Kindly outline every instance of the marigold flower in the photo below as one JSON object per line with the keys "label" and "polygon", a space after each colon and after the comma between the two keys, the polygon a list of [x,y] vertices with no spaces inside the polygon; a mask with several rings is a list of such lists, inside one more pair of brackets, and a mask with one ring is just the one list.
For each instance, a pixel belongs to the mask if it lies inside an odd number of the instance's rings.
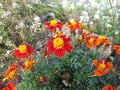
{"label": "marigold flower", "polygon": [[71,22],[67,22],[67,26],[73,31],[78,29],[83,28],[83,25],[76,20],[72,19],[72,20],[69,21]]}
{"label": "marigold flower", "polygon": [[108,73],[113,66],[111,62],[107,61],[106,63],[106,61],[103,57],[102,60],[101,58],[99,62],[97,59],[93,60],[93,64],[97,69],[98,70],[94,70],[94,74],[97,76],[99,76],[99,77]]}
{"label": "marigold flower", "polygon": [[113,48],[118,55],[120,55],[120,45],[113,45]]}
{"label": "marigold flower", "polygon": [[14,56],[15,54],[16,58],[20,59],[23,58],[27,58],[33,51],[34,53],[34,48],[27,44],[20,44],[17,49],[14,50]]}
{"label": "marigold flower", "polygon": [[103,87],[102,90],[117,90],[116,87],[115,87],[110,84],[108,85]]}
{"label": "marigold flower", "polygon": [[33,65],[38,62],[34,60],[33,59],[32,55],[30,58],[31,59],[24,62],[25,70],[29,70],[32,69]]}
{"label": "marigold flower", "polygon": [[63,24],[61,23],[63,22],[59,22],[56,20],[51,20],[50,22],[46,22],[45,25],[45,26],[51,30],[51,31],[55,31],[57,27],[58,28],[61,29]]}
{"label": "marigold flower", "polygon": [[54,38],[52,38],[48,41],[46,45],[48,48],[47,52],[48,54],[49,55],[55,53],[55,54],[58,58],[62,58],[65,54],[67,52],[71,52],[73,47],[72,47],[70,43],[71,41],[71,39],[66,37],[65,35],[60,35],[62,36],[58,36]]}
{"label": "marigold flower", "polygon": [[39,79],[42,84],[48,84],[48,78],[43,76],[40,76]]}
{"label": "marigold flower", "polygon": [[110,43],[110,41],[107,37],[103,36],[98,36],[98,39],[100,44],[104,44],[109,45]]}
{"label": "marigold flower", "polygon": [[98,36],[92,35],[84,35],[84,42],[85,42],[87,47],[91,49],[99,45],[99,43]]}
{"label": "marigold flower", "polygon": [[6,87],[2,88],[2,90],[17,90],[15,84],[14,86],[14,82],[9,82]]}
{"label": "marigold flower", "polygon": [[12,64],[12,66],[8,68],[8,69],[5,74],[5,78],[3,78],[3,82],[4,81],[8,79],[13,79],[17,77],[17,69],[16,71],[17,67],[16,69],[16,64]]}

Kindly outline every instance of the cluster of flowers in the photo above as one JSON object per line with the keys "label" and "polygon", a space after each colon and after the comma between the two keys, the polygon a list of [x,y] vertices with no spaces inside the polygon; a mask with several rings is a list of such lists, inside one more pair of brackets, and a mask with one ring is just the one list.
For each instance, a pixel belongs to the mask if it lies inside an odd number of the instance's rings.
{"label": "cluster of flowers", "polygon": [[[50,22],[46,22],[45,24],[46,28],[50,29],[51,32],[55,33],[55,37],[53,37],[46,43],[47,49],[47,55],[55,54],[56,56],[56,57],[60,58],[64,57],[66,53],[69,53],[73,51],[74,45],[71,44],[71,38],[63,34],[63,32],[61,30],[62,26],[63,28],[63,23],[56,20],[51,20]],[[25,43],[22,44],[21,44],[14,50],[14,54],[18,60],[19,59],[22,63],[22,65],[18,64],[14,64],[10,67],[8,69],[5,74],[3,81],[10,80],[10,81],[16,78],[17,78],[18,74],[17,70],[18,68],[22,68],[22,71],[25,72],[27,70],[32,70],[33,65],[37,63],[37,60],[34,60],[34,51],[35,51],[33,47]],[[72,20],[64,24],[71,30],[71,34],[72,33],[77,30],[81,34],[78,40],[81,44],[83,38],[84,40],[84,42],[88,48],[92,49],[102,44],[106,44],[104,45],[108,46],[110,45],[110,39],[104,36],[100,36],[96,35],[91,32],[89,32],[83,29],[83,25],[78,21],[76,20]],[[105,58],[101,58],[100,60],[95,59],[94,61],[93,59],[93,64],[96,68],[96,70],[94,70],[94,74],[99,77],[108,73],[113,67],[113,66],[112,62],[107,61]],[[16,88],[14,84],[14,82],[10,82],[4,87],[2,87],[2,90],[16,90]],[[106,86],[101,90],[116,90],[116,88],[110,84]],[[40,75],[39,81],[44,84],[47,83],[47,77],[41,76]],[[113,45],[113,49],[117,52],[116,53],[120,55],[120,46],[118,45]]]}

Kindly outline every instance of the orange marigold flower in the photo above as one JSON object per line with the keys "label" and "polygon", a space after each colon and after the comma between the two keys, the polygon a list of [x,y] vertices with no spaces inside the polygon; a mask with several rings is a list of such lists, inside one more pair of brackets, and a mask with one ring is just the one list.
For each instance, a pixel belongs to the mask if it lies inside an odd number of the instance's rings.
{"label": "orange marigold flower", "polygon": [[107,37],[103,36],[98,36],[98,39],[100,44],[104,44],[109,45],[110,43],[110,41]]}
{"label": "orange marigold flower", "polygon": [[89,35],[84,35],[84,42],[85,42],[87,47],[91,49],[99,45],[99,43],[98,36],[93,35],[95,36],[91,35],[87,34]]}
{"label": "orange marigold flower", "polygon": [[14,82],[9,82],[6,87],[2,88],[2,90],[17,90],[15,84],[14,86]]}
{"label": "orange marigold flower", "polygon": [[45,26],[51,30],[51,31],[55,31],[57,27],[58,28],[61,29],[63,24],[61,23],[63,22],[59,22],[56,20],[51,20],[50,22],[46,22],[45,25]]}
{"label": "orange marigold flower", "polygon": [[55,53],[55,54],[58,58],[62,58],[65,54],[67,52],[71,52],[73,47],[72,47],[70,43],[71,41],[71,39],[66,37],[65,35],[60,35],[62,36],[58,36],[54,38],[52,38],[48,41],[46,45],[48,48],[47,52],[48,54],[49,55]]}
{"label": "orange marigold flower", "polygon": [[16,69],[16,64],[12,64],[12,66],[8,68],[8,69],[5,74],[5,78],[2,80],[4,81],[8,79],[13,79],[17,77],[17,69],[16,71],[17,67]]}
{"label": "orange marigold flower", "polygon": [[40,76],[39,79],[42,84],[48,84],[48,78],[43,76]]}
{"label": "orange marigold flower", "polygon": [[32,55],[30,58],[31,59],[24,62],[25,70],[29,70],[32,69],[33,65],[38,62],[34,60],[33,59]]}
{"label": "orange marigold flower", "polygon": [[111,62],[107,61],[106,63],[106,59],[102,58],[102,60],[101,58],[99,62],[97,59],[93,60],[93,64],[97,69],[98,70],[94,70],[94,74],[97,76],[99,76],[99,77],[108,73],[113,66]]}
{"label": "orange marigold flower", "polygon": [[113,45],[113,48],[118,55],[120,55],[120,45]]}
{"label": "orange marigold flower", "polygon": [[110,84],[108,85],[103,87],[102,90],[117,90],[116,87],[115,87]]}
{"label": "orange marigold flower", "polygon": [[24,43],[25,44],[20,44],[17,49],[14,50],[14,55],[17,56],[15,57],[19,59],[23,58],[27,58],[33,51],[34,53],[34,48],[29,45]]}
{"label": "orange marigold flower", "polygon": [[83,28],[83,25],[76,20],[72,19],[72,20],[69,21],[71,22],[67,22],[67,26],[73,31],[78,29]]}

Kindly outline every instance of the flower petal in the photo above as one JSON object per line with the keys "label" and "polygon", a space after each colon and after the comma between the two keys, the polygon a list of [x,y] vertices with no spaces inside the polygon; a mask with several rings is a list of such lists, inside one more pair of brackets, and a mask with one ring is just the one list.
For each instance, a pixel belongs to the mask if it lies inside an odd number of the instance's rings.
{"label": "flower petal", "polygon": [[50,48],[50,46],[47,51],[48,56],[49,55],[53,53],[54,52],[54,48]]}
{"label": "flower petal", "polygon": [[98,60],[96,59],[94,60],[93,61],[93,65],[96,67],[98,67]]}
{"label": "flower petal", "polygon": [[71,52],[73,47],[69,44],[65,44],[64,47],[67,52]]}
{"label": "flower petal", "polygon": [[107,62],[106,66],[107,64],[107,68],[111,69],[113,66],[111,62]]}
{"label": "flower petal", "polygon": [[57,49],[55,50],[55,54],[58,58],[62,58],[65,54],[65,50],[63,49]]}
{"label": "flower petal", "polygon": [[94,70],[94,74],[97,76],[99,76],[99,77],[103,75],[99,70]]}

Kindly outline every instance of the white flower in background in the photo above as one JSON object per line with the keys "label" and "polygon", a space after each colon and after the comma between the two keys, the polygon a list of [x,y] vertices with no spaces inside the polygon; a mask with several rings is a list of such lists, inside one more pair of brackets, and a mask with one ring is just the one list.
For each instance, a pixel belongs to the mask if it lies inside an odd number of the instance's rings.
{"label": "white flower in background", "polygon": [[68,3],[68,1],[64,0],[62,2],[63,7],[67,5]]}
{"label": "white flower in background", "polygon": [[26,6],[30,8],[33,8],[32,5],[28,4]]}
{"label": "white flower in background", "polygon": [[107,28],[111,28],[113,26],[111,24],[107,23],[106,22],[106,26]]}
{"label": "white flower in background", "polygon": [[70,20],[71,23],[75,21],[73,18],[71,19]]}
{"label": "white flower in background", "polygon": [[12,3],[12,8],[19,8],[20,6],[16,3]]}
{"label": "white flower in background", "polygon": [[12,13],[8,10],[9,11],[4,11],[1,17],[4,18],[11,14]]}
{"label": "white flower in background", "polygon": [[22,20],[18,23],[19,24],[15,26],[15,28],[16,30],[24,27],[25,25],[23,20]]}
{"label": "white flower in background", "polygon": [[1,2],[0,3],[0,8],[3,8],[3,6]]}
{"label": "white flower in background", "polygon": [[2,23],[4,22],[0,21],[0,25],[4,24]]}
{"label": "white flower in background", "polygon": [[19,27],[22,28],[24,27],[24,21],[22,19],[19,23]]}
{"label": "white flower in background", "polygon": [[70,30],[66,25],[63,25],[62,30],[60,31],[62,31],[64,35],[69,36],[71,31]]}
{"label": "white flower in background", "polygon": [[5,55],[8,56],[12,51],[11,50],[7,50]]}
{"label": "white flower in background", "polygon": [[100,4],[99,4],[94,0],[92,1],[91,2],[91,6],[94,8],[100,8]]}
{"label": "white flower in background", "polygon": [[90,9],[90,3],[85,3],[87,4],[83,4],[85,5],[83,6],[85,10],[86,10]]}
{"label": "white flower in background", "polygon": [[102,12],[104,9],[104,8],[101,4],[100,9]]}
{"label": "white flower in background", "polygon": [[84,16],[88,16],[88,12],[87,11],[83,11],[81,14]]}
{"label": "white flower in background", "polygon": [[37,22],[41,22],[41,21],[40,17],[36,15],[33,20]]}
{"label": "white flower in background", "polygon": [[95,14],[94,17],[95,22],[96,20],[100,20],[100,15],[99,14]]}
{"label": "white flower in background", "polygon": [[119,33],[119,31],[117,31],[116,30],[115,35],[118,35]]}
{"label": "white flower in background", "polygon": [[94,23],[92,22],[89,23],[91,28],[92,26],[93,28]]}
{"label": "white flower in background", "polygon": [[101,10],[98,9],[96,12],[97,14],[101,14],[102,13]]}
{"label": "white flower in background", "polygon": [[83,23],[89,22],[89,16],[80,16],[80,22]]}
{"label": "white flower in background", "polygon": [[2,43],[3,39],[2,35],[1,37],[0,35],[0,43]]}
{"label": "white flower in background", "polygon": [[84,4],[77,2],[79,3],[76,3],[77,6],[82,6]]}
{"label": "white flower in background", "polygon": [[70,10],[71,8],[72,10],[75,9],[75,6],[73,2],[70,6]]}

